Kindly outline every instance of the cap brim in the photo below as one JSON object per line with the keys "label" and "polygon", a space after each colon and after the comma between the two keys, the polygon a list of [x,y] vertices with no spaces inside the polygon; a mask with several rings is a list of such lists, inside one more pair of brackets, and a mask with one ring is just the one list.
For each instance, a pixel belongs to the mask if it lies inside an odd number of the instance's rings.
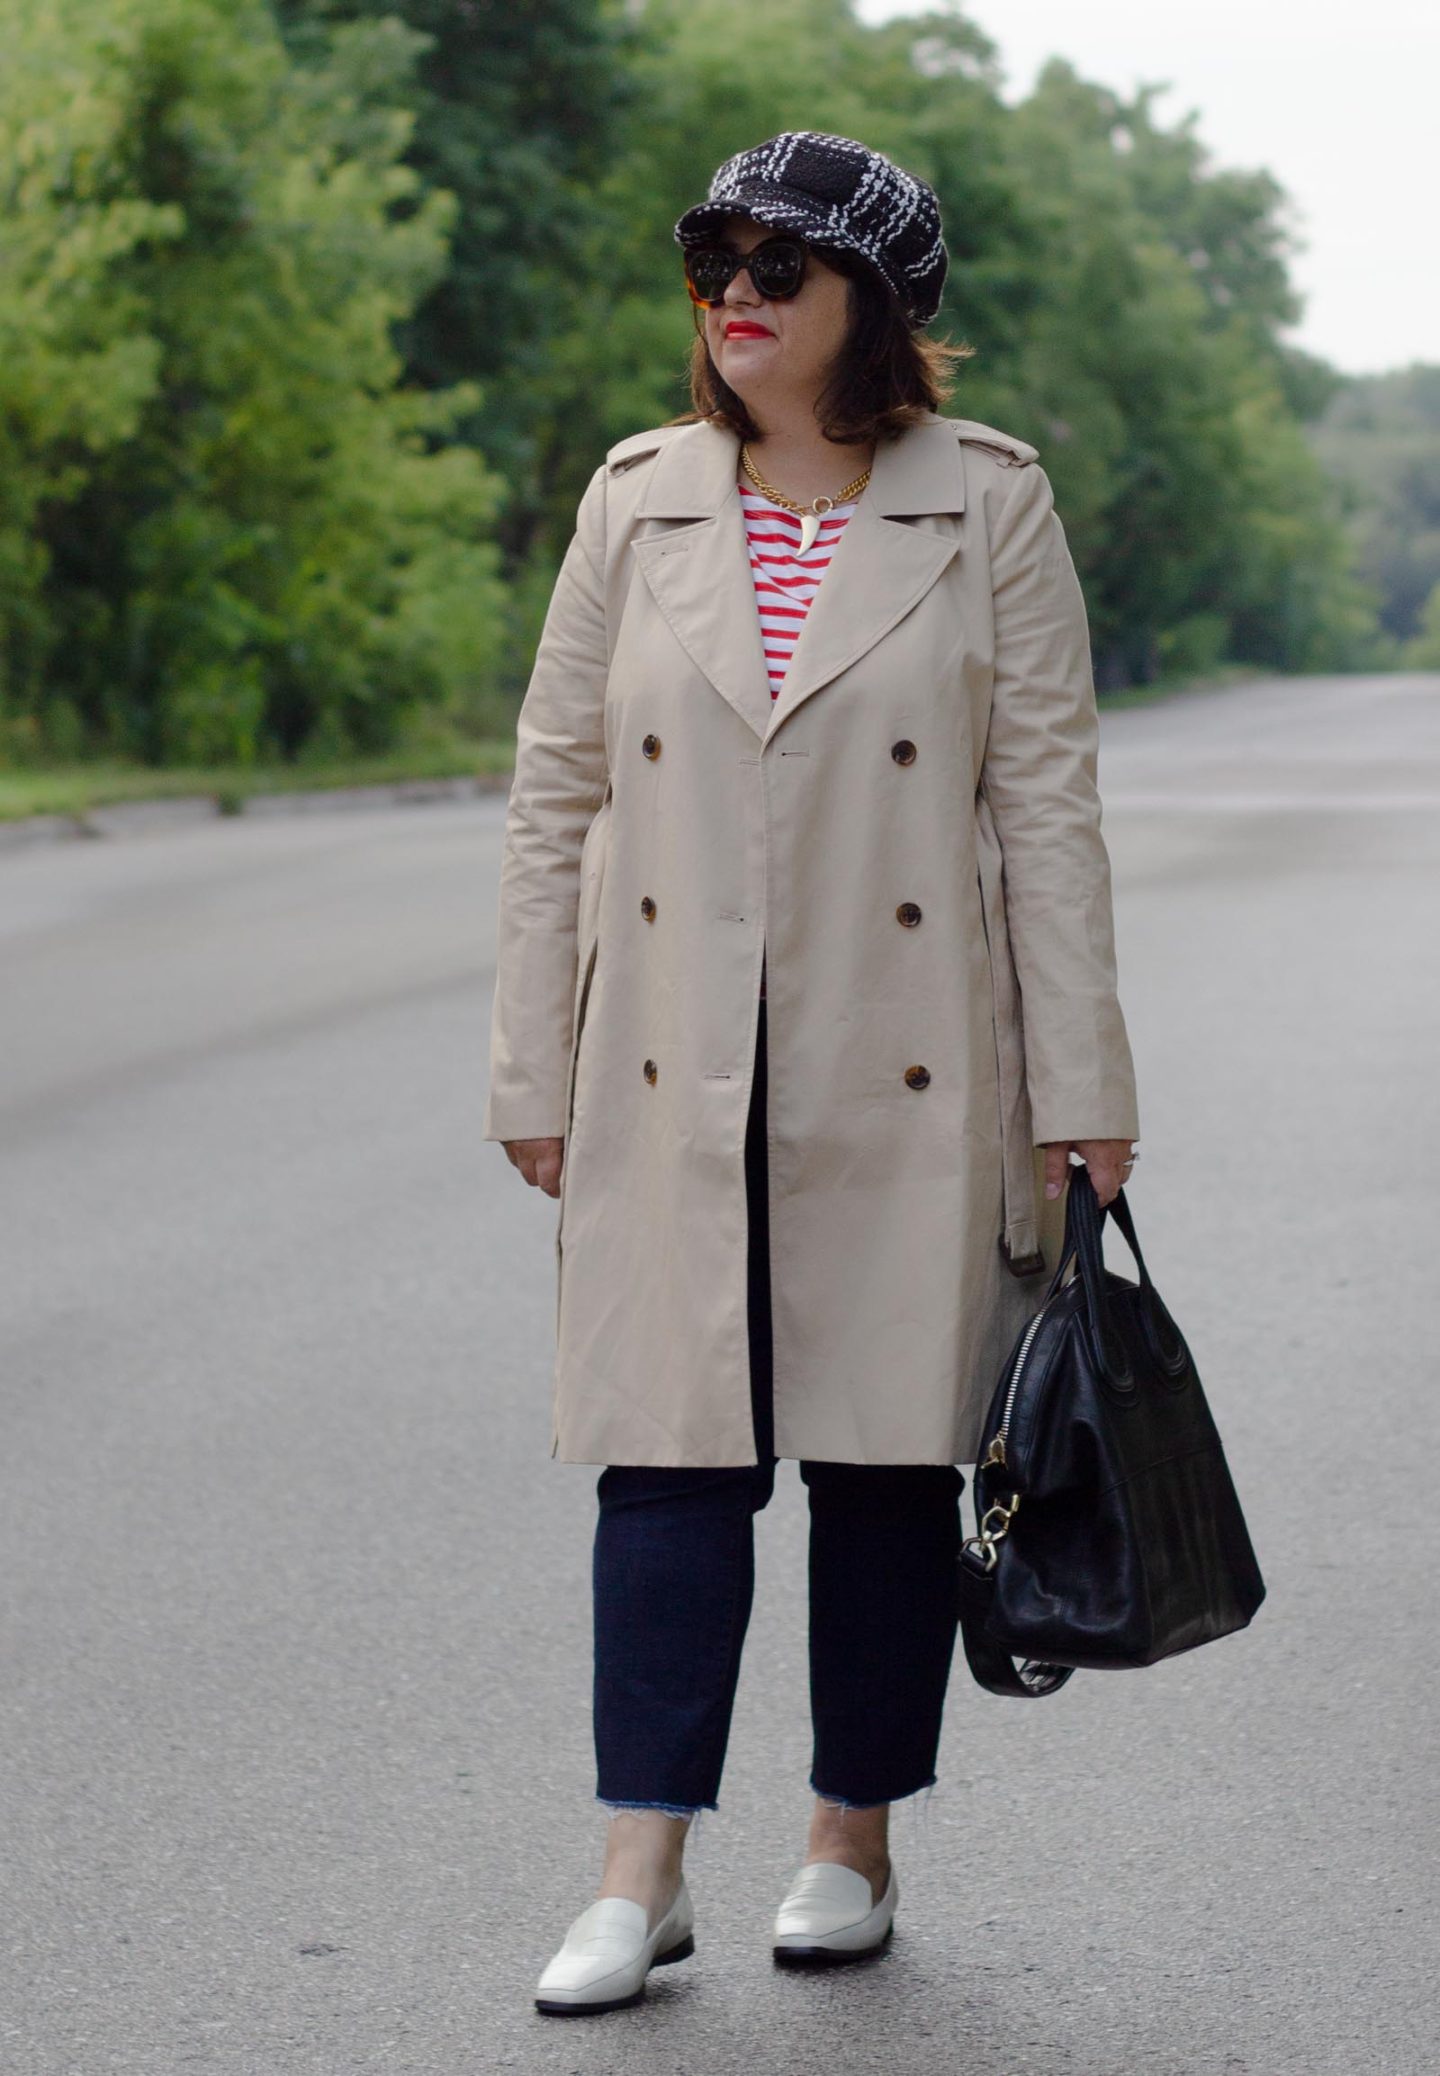
{"label": "cap brim", "polygon": [[740,190],[725,200],[701,203],[684,213],[674,226],[674,236],[682,245],[713,236],[728,218],[739,216],[776,229],[789,229],[806,236],[826,229],[826,215],[808,196],[767,185]]}

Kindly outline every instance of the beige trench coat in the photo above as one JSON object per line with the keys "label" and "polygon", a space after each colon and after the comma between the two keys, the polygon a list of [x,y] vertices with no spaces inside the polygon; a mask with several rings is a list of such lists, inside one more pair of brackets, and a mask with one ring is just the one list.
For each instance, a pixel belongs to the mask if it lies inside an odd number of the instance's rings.
{"label": "beige trench coat", "polygon": [[776,1453],[783,1457],[872,1463],[973,1462],[979,1421],[1010,1343],[1042,1298],[1063,1229],[1064,1203],[1043,1198],[1043,1140],[1139,1136],[1131,1050],[1117,997],[1110,873],[1096,785],[1098,730],[1083,598],[1036,448],[989,427],[934,415],[877,450],[872,474],[811,606],[778,700],[769,693],[739,499],[737,437],[704,421],[649,430],[613,446],[584,492],[521,710],[505,835],[486,1138],[567,1137],[556,1230],[557,1333],[552,1454],[568,1462],[722,1466],[755,1461],[748,1368],[745,1140],[764,955]]}

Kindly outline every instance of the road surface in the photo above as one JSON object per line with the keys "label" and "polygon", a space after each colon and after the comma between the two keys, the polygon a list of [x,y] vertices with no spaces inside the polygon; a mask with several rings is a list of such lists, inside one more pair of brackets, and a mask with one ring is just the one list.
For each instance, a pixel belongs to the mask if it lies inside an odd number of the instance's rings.
{"label": "road surface", "polygon": [[722,1803],[691,1842],[698,1950],[634,2011],[579,2025],[533,2014],[532,1981],[587,1895],[600,1843],[588,1727],[588,1559],[594,1472],[548,1460],[554,1208],[480,1138],[503,800],[230,822],[23,850],[0,859],[1,1388],[0,2067],[19,2076],[362,2076],[783,2071],[786,2076],[1346,2076],[1436,2069],[1436,1614],[1440,1303],[1440,678],[1273,681],[1105,715],[1100,773],[1116,884],[1121,987],[1138,1062],[1143,1155],[1130,1193],[1152,1272],[1188,1335],[1221,1423],[1271,1591],[1248,1633],[1142,1674],[1086,1676],[1034,1709],[982,1695],[956,1659],[938,1789],[895,1813],[902,1901],[893,1948],[877,1965],[814,1981],[772,1969],[768,1923],[805,1839],[804,1509],[793,1465],[760,1525],[760,1579]]}

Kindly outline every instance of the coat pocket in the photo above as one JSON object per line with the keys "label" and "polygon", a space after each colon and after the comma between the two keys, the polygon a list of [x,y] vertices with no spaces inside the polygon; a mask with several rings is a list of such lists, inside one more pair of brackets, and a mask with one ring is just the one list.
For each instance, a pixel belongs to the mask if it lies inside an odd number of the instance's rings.
{"label": "coat pocket", "polygon": [[1047,1265],[1038,1240],[1033,1125],[1025,1072],[1022,1003],[1009,940],[1003,885],[1003,856],[989,803],[982,791],[975,796],[978,875],[992,992],[992,1023],[996,1053],[1004,1195],[1004,1226],[999,1245],[1008,1268],[1019,1277],[1036,1273]]}

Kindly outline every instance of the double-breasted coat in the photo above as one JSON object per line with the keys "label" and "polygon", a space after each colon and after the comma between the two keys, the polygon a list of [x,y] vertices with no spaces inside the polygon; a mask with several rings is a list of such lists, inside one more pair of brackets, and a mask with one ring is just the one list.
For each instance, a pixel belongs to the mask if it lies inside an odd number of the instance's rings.
{"label": "double-breasted coat", "polygon": [[486,1138],[566,1137],[557,1223],[553,1455],[568,1462],[722,1466],[755,1461],[748,1364],[745,1138],[765,961],[775,1444],[781,1457],[873,1463],[973,1462],[979,1423],[1007,1348],[1041,1298],[1063,1233],[1064,1201],[1043,1198],[1043,1141],[1139,1135],[1132,1057],[1117,993],[1110,872],[1097,789],[1098,730],[1084,600],[1036,448],[977,422],[930,415],[876,450],[872,473],[811,606],[777,700],[769,691],[737,485],[739,439],[706,420],[648,429],[612,446],[584,491],[522,704],[503,851]]}

